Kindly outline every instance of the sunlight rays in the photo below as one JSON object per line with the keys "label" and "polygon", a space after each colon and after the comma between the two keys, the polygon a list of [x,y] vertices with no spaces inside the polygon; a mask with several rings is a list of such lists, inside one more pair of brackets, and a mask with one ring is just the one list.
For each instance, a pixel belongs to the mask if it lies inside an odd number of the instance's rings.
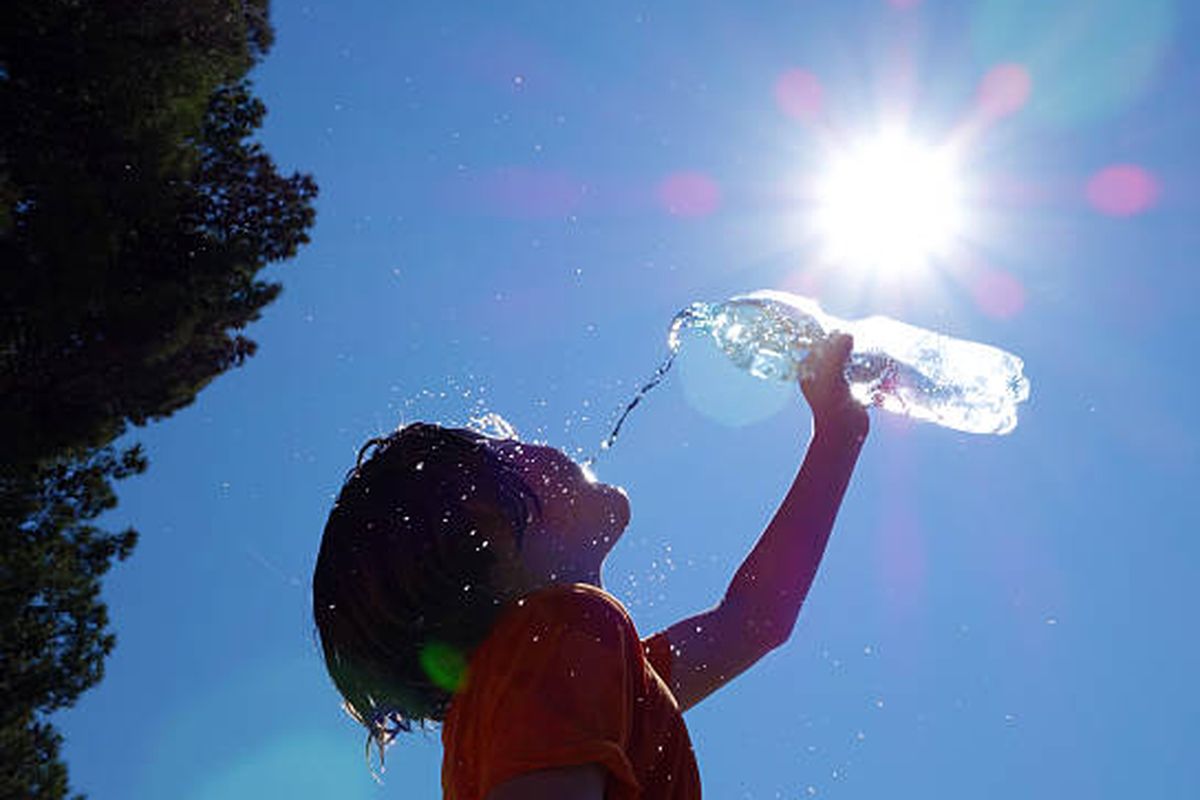
{"label": "sunlight rays", "polygon": [[957,164],[948,149],[925,146],[893,128],[830,154],[826,167],[817,183],[816,206],[810,215],[826,259],[845,265],[847,269],[866,270],[881,278],[894,271],[908,273],[927,269],[933,259],[947,254],[964,232],[963,187]]}

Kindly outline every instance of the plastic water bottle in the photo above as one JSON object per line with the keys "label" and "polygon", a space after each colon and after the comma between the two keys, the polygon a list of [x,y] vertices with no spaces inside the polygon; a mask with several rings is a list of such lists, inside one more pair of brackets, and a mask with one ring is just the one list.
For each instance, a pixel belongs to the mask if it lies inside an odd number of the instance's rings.
{"label": "plastic water bottle", "polygon": [[1017,405],[1028,398],[1030,387],[1020,357],[988,345],[954,338],[881,316],[849,321],[826,314],[814,300],[784,292],[765,290],[717,303],[694,303],[675,317],[667,340],[673,355],[679,350],[683,330],[696,329],[708,332],[733,363],[760,378],[791,382],[802,375],[811,349],[836,331],[852,334],[855,346],[845,369],[851,395],[865,406],[873,406],[964,432],[1009,434],[1017,425]]}

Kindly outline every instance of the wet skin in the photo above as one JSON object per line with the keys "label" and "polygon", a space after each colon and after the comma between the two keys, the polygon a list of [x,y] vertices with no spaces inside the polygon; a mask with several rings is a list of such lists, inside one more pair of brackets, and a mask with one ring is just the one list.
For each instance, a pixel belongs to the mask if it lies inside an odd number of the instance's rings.
{"label": "wet skin", "polygon": [[513,548],[513,557],[528,584],[522,588],[530,590],[550,585],[581,582],[599,586],[601,564],[630,521],[630,508],[627,496],[622,489],[595,480],[583,467],[555,448],[512,440],[499,440],[491,445],[501,457],[516,468],[540,502],[540,512],[525,530],[520,549]]}

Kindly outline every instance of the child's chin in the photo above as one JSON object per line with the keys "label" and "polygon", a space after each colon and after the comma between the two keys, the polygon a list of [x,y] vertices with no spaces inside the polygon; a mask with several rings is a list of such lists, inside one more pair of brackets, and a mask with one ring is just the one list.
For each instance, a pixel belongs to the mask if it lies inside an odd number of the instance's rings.
{"label": "child's chin", "polygon": [[608,497],[609,505],[607,516],[612,534],[615,541],[629,524],[631,513],[630,503],[624,490],[618,487],[609,487]]}

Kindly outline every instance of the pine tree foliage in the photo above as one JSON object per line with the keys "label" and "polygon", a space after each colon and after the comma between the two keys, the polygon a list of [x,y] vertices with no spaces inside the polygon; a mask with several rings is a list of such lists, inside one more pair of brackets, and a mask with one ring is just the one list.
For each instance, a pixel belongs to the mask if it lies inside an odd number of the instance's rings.
{"label": "pine tree foliage", "polygon": [[99,597],[99,579],[114,561],[128,557],[138,535],[131,529],[112,535],[91,522],[117,504],[112,482],[144,470],[147,462],[137,446],[118,452],[112,446],[97,450],[87,459],[62,460],[43,469],[8,470],[0,480],[0,522],[5,538],[0,554],[0,721],[0,764],[0,797],[64,797],[67,771],[57,758],[60,737],[44,719],[50,712],[72,705],[78,695],[101,679],[104,658],[114,646],[114,636],[107,630],[108,612]]}
{"label": "pine tree foliage", "polygon": [[256,351],[244,330],[279,293],[280,285],[260,279],[261,269],[295,255],[314,220],[315,182],[305,174],[284,175],[253,137],[266,112],[246,76],[273,43],[266,0],[10,0],[0,5],[0,171],[0,673],[0,797],[62,798],[71,790],[49,714],[70,705],[102,676],[104,658],[115,645],[100,592],[102,575],[134,549],[136,532],[104,532],[95,520],[117,502],[113,483],[146,468],[141,449],[113,446],[129,427],[165,417],[192,402],[203,386]]}

